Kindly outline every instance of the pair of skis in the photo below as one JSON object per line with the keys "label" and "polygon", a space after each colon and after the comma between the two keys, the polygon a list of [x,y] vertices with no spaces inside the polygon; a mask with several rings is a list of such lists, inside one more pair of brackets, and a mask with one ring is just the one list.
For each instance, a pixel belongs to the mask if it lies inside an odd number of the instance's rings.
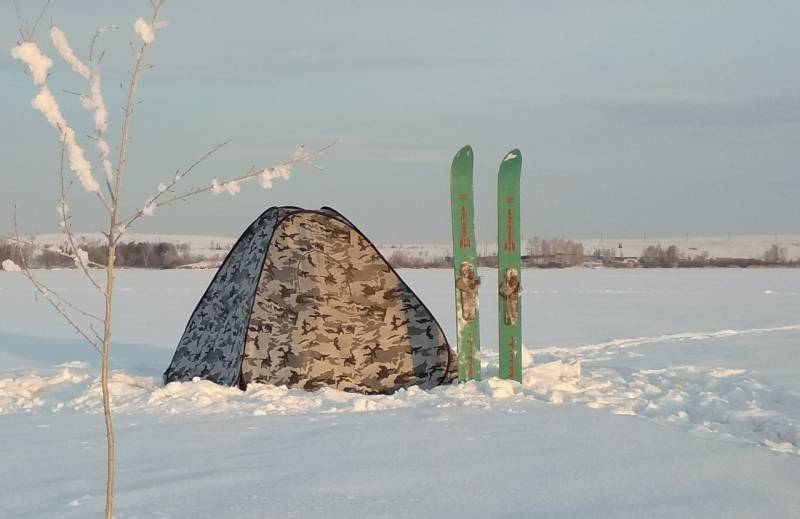
{"label": "pair of skis", "polygon": [[[479,283],[474,225],[473,178],[473,149],[466,145],[456,154],[451,167],[451,200],[457,327],[458,372],[460,380],[480,380]],[[498,292],[499,362],[499,377],[521,381],[521,266],[519,213],[520,177],[522,160],[521,153],[515,148],[504,157],[499,168],[497,186]]]}

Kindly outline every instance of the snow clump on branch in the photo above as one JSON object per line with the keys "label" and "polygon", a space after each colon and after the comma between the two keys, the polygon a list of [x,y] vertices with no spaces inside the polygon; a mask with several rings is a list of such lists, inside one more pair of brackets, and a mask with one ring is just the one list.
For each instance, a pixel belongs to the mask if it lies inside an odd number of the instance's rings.
{"label": "snow clump on branch", "polygon": [[48,70],[52,67],[53,63],[51,59],[42,53],[37,44],[33,42],[24,42],[11,49],[11,54],[13,58],[21,61],[27,65],[32,76],[34,83],[38,86],[43,86],[47,77]]}
{"label": "snow clump on branch", "polygon": [[[74,130],[69,127],[61,112],[58,104],[46,84],[48,70],[53,64],[52,60],[41,52],[38,46],[32,42],[24,42],[12,48],[10,52],[13,58],[21,61],[26,64],[32,76],[35,85],[39,87],[39,92],[32,102],[32,107],[42,113],[50,125],[56,129],[67,154],[70,169],[76,174],[84,188],[88,192],[99,192],[99,185],[92,176],[90,163],[86,160],[83,150],[77,143]],[[56,33],[57,44],[66,43],[66,39],[59,39]]]}
{"label": "snow clump on branch", "polygon": [[70,65],[73,71],[74,71],[85,79],[89,80],[92,74],[91,70],[75,55],[69,44],[63,31],[53,25],[49,32],[50,37],[53,44],[56,49],[65,62]]}
{"label": "snow clump on branch", "polygon": [[258,181],[260,186],[265,189],[271,189],[273,179],[279,178],[288,179],[291,173],[291,164],[286,164],[264,169],[258,176]]}
{"label": "snow clump on branch", "polygon": [[42,85],[39,93],[32,102],[33,108],[41,112],[47,120],[59,133],[59,138],[64,145],[67,153],[70,169],[75,173],[84,189],[88,192],[99,192],[99,185],[93,177],[90,163],[86,160],[83,150],[77,142],[74,130],[68,126],[66,121],[62,115],[58,104],[47,86]]}
{"label": "snow clump on branch", "polygon": [[152,197],[146,200],[144,207],[141,210],[143,215],[148,216],[152,216],[157,206],[157,204]]}
{"label": "snow clump on branch", "polygon": [[111,182],[113,167],[109,159],[110,147],[103,136],[108,126],[108,113],[104,103],[98,72],[85,64],[75,55],[63,31],[53,25],[49,33],[52,43],[64,61],[78,74],[89,82],[90,91],[88,96],[81,96],[81,103],[84,108],[92,113],[96,136],[95,147],[100,159],[104,172],[109,183]]}
{"label": "snow clump on branch", "polygon": [[134,21],[134,29],[137,34],[145,44],[151,43],[155,38],[155,31],[167,26],[167,22],[163,21],[158,21],[154,24],[151,24],[140,17]]}

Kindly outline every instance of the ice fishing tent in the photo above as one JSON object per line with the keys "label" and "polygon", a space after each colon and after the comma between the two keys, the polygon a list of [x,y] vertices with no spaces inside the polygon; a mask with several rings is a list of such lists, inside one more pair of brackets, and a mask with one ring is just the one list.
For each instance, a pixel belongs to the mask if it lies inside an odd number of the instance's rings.
{"label": "ice fishing tent", "polygon": [[242,388],[254,382],[310,389],[329,387],[369,393],[384,393],[415,385],[428,388],[452,381],[456,374],[456,358],[433,315],[386,261],[369,240],[346,219],[333,209],[305,210],[294,207],[272,207],[255,220],[236,242],[191,316],[171,362],[164,375],[165,383],[199,378]]}

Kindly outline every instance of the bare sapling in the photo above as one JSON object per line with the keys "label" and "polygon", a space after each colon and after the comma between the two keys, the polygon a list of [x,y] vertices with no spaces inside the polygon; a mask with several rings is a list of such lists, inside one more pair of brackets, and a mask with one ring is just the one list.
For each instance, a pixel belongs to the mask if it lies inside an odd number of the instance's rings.
{"label": "bare sapling", "polygon": [[[59,222],[67,246],[57,253],[70,257],[97,295],[99,311],[91,311],[74,304],[39,280],[25,259],[19,268],[31,283],[37,295],[50,305],[57,314],[98,353],[101,365],[99,373],[107,448],[107,461],[105,499],[105,519],[111,519],[113,509],[116,443],[114,434],[109,364],[113,333],[113,314],[116,249],[125,234],[140,218],[152,216],[158,208],[189,200],[205,193],[236,195],[244,184],[253,182],[269,189],[275,179],[288,179],[295,166],[309,166],[320,169],[313,161],[331,145],[310,152],[301,146],[285,160],[271,167],[251,168],[239,175],[221,179],[214,178],[212,183],[182,190],[178,189],[192,172],[229,142],[224,141],[164,180],[138,208],[126,214],[122,212],[121,205],[130,139],[130,123],[137,102],[137,86],[145,68],[145,58],[157,35],[168,24],[160,17],[167,0],[151,0],[152,11],[148,19],[136,18],[132,24],[136,39],[133,44],[133,65],[124,84],[126,96],[116,146],[112,147],[107,140],[109,116],[103,97],[100,67],[104,54],[96,50],[103,33],[116,26],[102,27],[91,39],[87,59],[81,59],[73,50],[64,32],[53,24],[47,33],[52,47],[73,72],[85,80],[85,92],[80,95],[80,103],[91,119],[93,129],[94,157],[90,159],[74,129],[70,126],[49,86],[53,60],[43,52],[33,37],[50,2],[46,2],[34,25],[24,24],[18,10],[20,40],[11,50],[11,56],[25,65],[37,91],[31,104],[55,131],[61,147],[61,158],[58,176],[60,195],[57,206]],[[81,187],[98,205],[103,215],[102,231],[106,253],[105,262],[91,263],[86,251],[81,249],[72,226],[72,217],[67,202],[73,182],[68,179],[67,168]],[[29,241],[20,237],[15,209],[14,220],[14,236],[10,238],[19,247],[30,245]],[[102,180],[97,182],[94,165],[102,172]]]}

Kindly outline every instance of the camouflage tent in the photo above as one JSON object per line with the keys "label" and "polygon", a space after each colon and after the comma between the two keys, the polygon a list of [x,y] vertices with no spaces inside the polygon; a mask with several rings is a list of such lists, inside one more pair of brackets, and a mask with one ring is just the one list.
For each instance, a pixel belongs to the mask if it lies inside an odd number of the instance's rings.
{"label": "camouflage tent", "polygon": [[311,390],[325,386],[367,393],[384,393],[415,385],[430,388],[454,380],[456,358],[435,318],[369,241],[344,217],[332,209],[305,210],[294,207],[273,207],[253,222],[233,247],[192,314],[164,378],[165,382],[189,380],[197,376],[220,384],[244,388],[251,382],[290,386]]}

